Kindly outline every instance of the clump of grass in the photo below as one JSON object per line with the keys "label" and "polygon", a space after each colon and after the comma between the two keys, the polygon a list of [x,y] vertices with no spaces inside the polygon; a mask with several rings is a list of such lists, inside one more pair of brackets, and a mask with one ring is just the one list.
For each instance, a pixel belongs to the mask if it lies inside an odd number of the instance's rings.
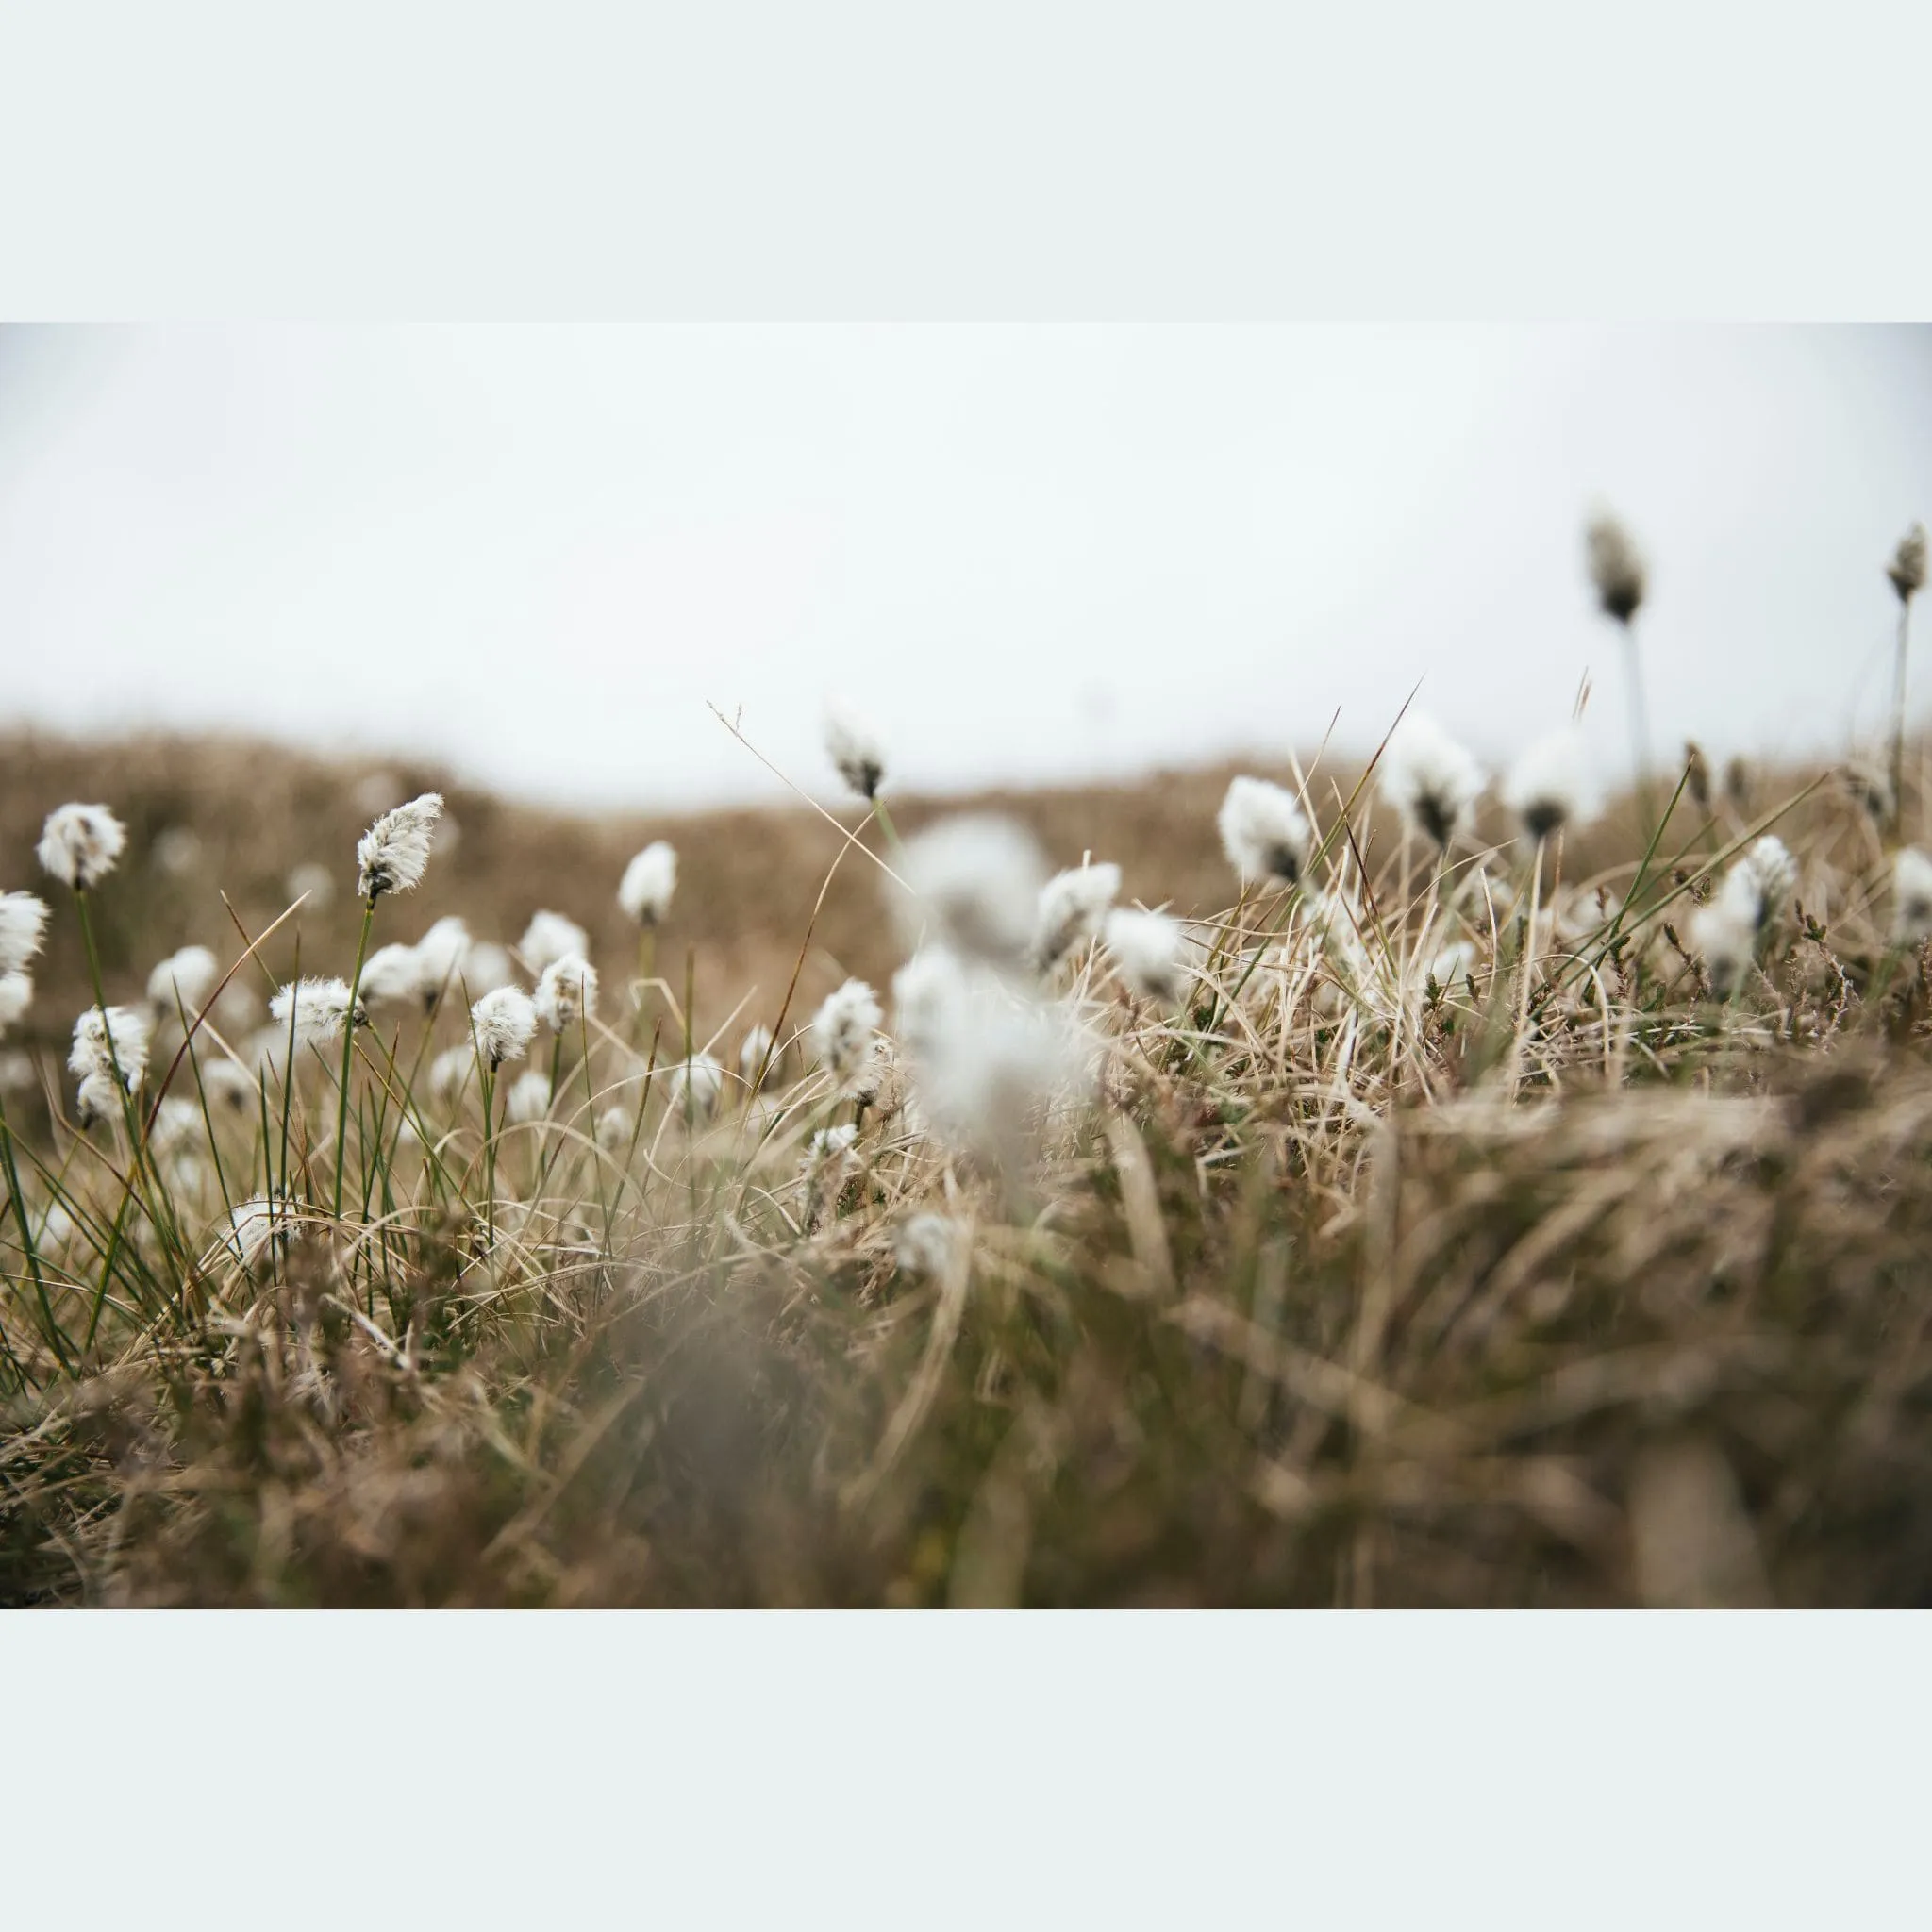
{"label": "clump of grass", "polygon": [[[1654,816],[1624,800],[1590,823],[1566,751],[1527,758],[1490,809],[1468,755],[1420,724],[1378,774],[1307,771],[1197,792],[1207,865],[1232,864],[1241,896],[1169,905],[1138,875],[1129,819],[1041,839],[1004,819],[852,831],[823,816],[811,913],[768,987],[621,970],[629,947],[553,911],[529,922],[508,983],[453,912],[391,958],[367,947],[379,897],[434,874],[361,863],[355,976],[303,936],[299,903],[187,959],[175,934],[146,1006],[111,1007],[96,962],[80,1033],[115,1102],[92,1112],[49,1080],[31,1128],[0,1114],[0,1595],[12,1602],[872,1604],[1916,1602],[1932,1587],[1932,1068],[1926,1058],[1927,861],[1883,846],[1858,800],[1810,777],[1750,818],[1686,775]],[[856,969],[797,998],[833,878],[868,833],[873,931],[901,936],[891,1015]],[[612,902],[633,934],[669,917],[672,871],[658,858]],[[9,895],[0,931],[18,976],[61,931]],[[282,985],[263,1039],[228,1038],[230,990]],[[74,923],[112,918],[116,874],[74,889]]]}

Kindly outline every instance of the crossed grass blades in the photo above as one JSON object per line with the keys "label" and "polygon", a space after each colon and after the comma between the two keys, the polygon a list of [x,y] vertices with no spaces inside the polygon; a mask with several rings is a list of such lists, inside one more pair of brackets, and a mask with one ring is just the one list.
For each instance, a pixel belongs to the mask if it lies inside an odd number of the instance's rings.
{"label": "crossed grass blades", "polygon": [[[393,777],[345,802],[341,774],[249,754],[133,748],[112,765],[122,849],[76,848],[48,919],[14,917],[23,994],[5,1047],[0,1305],[0,1594],[12,1603],[1283,1604],[1913,1603],[1932,1589],[1932,1106],[1923,943],[1932,921],[1924,861],[1900,841],[1924,795],[1905,752],[1833,771],[1712,774],[1696,752],[1593,817],[1561,741],[1532,747],[1493,795],[1461,748],[1409,710],[1365,771],[1321,755],[1271,774],[1198,774],[954,814],[882,797],[888,748],[847,710],[829,735],[856,808],[661,826],[567,827],[454,789],[412,871],[348,864],[356,824],[430,787]],[[28,742],[8,760],[5,863],[14,866],[78,754]],[[73,1085],[58,1074],[68,1016],[78,1016]],[[264,808],[309,784],[320,809]]]}

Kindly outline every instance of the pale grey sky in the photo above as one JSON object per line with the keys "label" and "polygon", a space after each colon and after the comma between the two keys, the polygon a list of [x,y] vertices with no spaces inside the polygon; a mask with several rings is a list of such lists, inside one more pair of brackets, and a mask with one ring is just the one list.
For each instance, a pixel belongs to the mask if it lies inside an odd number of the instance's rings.
{"label": "pale grey sky", "polygon": [[[1622,666],[1582,577],[1580,524],[1598,499],[1624,514],[1653,560],[1653,600],[1642,631],[1660,748],[1692,731],[1718,751],[1833,748],[1881,717],[1895,606],[1881,565],[1908,522],[1932,515],[1932,329],[1824,327],[823,327],[39,329],[0,332],[0,717],[93,730],[174,724],[264,732],[308,745],[423,749],[522,794],[583,803],[685,803],[770,795],[775,783],[706,712],[711,698],[808,790],[833,791],[816,739],[824,697],[843,692],[880,721],[906,788],[1064,778],[1316,742],[1339,708],[1343,743],[1373,744],[1419,679],[1422,704],[1492,759],[1565,719],[1585,671],[1596,680],[1588,730],[1607,773],[1625,746]],[[1932,712],[1932,654],[1917,689]]]}

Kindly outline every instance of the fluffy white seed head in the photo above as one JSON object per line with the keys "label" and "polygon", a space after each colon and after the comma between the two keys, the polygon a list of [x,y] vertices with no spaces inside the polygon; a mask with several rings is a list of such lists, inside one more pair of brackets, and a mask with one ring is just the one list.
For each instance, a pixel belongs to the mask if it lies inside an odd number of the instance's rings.
{"label": "fluffy white seed head", "polygon": [[894,1229],[893,1251],[896,1265],[909,1274],[933,1280],[941,1279],[948,1273],[964,1245],[965,1232],[957,1222],[942,1214],[927,1211],[912,1215]]}
{"label": "fluffy white seed head", "polygon": [[466,988],[472,997],[513,983],[516,975],[514,964],[508,952],[494,941],[481,941],[469,946],[457,972],[449,981],[449,985]]}
{"label": "fluffy white seed head", "polygon": [[942,1141],[1004,1162],[1018,1157],[1028,1123],[1042,1105],[1078,1084],[1085,1072],[1074,1033],[1062,1004],[1040,1001],[982,962],[962,960],[940,948],[929,946],[894,975],[895,1021],[910,1087],[910,1115]]}
{"label": "fluffy white seed head", "polygon": [[1622,623],[1629,624],[1643,601],[1646,589],[1646,566],[1628,530],[1614,517],[1605,512],[1592,519],[1586,530],[1586,550],[1590,576],[1603,611]]}
{"label": "fluffy white seed head", "polygon": [[22,972],[0,973],[0,1039],[4,1037],[25,1014],[31,1004],[33,993],[32,978]]}
{"label": "fluffy white seed head", "polygon": [[1893,862],[1893,934],[1895,944],[1917,948],[1932,938],[1932,858],[1916,848],[1902,848]]}
{"label": "fluffy white seed head", "polygon": [[377,948],[365,962],[359,985],[360,995],[371,1008],[419,1008],[425,999],[422,956],[417,946],[393,943]]}
{"label": "fluffy white seed head", "polygon": [[283,986],[270,1001],[270,1018],[285,1035],[291,1024],[297,1043],[324,1044],[340,1037],[347,1022],[358,1026],[367,1024],[367,1010],[359,997],[353,997],[348,982],[338,977],[312,977]]}
{"label": "fluffy white seed head", "polygon": [[869,801],[875,797],[885,776],[887,762],[882,741],[869,721],[846,706],[840,704],[829,707],[824,722],[824,741],[827,754],[843,782],[858,795]]}
{"label": "fluffy white seed head", "polygon": [[628,1107],[608,1107],[597,1117],[597,1144],[608,1154],[614,1154],[630,1145],[632,1137],[637,1133],[637,1121]]}
{"label": "fluffy white seed head", "polygon": [[1900,540],[1887,573],[1901,601],[1906,603],[1924,586],[1927,576],[1928,548],[1927,532],[1923,523],[1915,523]]}
{"label": "fluffy white seed head", "polygon": [[1742,874],[1756,890],[1756,928],[1762,931],[1785,909],[1796,887],[1798,873],[1797,863],[1780,839],[1769,834],[1760,837],[1740,859],[1731,875]]}
{"label": "fluffy white seed head", "polygon": [[146,990],[148,999],[168,1015],[184,1009],[190,1016],[197,1013],[219,977],[219,965],[215,954],[206,946],[190,943],[158,964],[149,975]]}
{"label": "fluffy white seed head", "polygon": [[519,988],[508,986],[491,991],[474,1003],[471,1013],[476,1051],[485,1065],[492,1070],[524,1056],[538,1026],[538,1012],[532,998]]}
{"label": "fluffy white seed head", "polygon": [[425,870],[435,828],[443,809],[443,797],[431,791],[382,813],[359,841],[357,853],[358,868],[358,890],[359,897],[372,902],[380,894],[412,890],[420,881]]}
{"label": "fluffy white seed head", "polygon": [[225,1055],[218,1052],[199,1060],[199,1074],[203,1091],[211,1109],[220,1108],[239,1112],[255,1105],[258,1092],[256,1080],[245,1068]]}
{"label": "fluffy white seed head", "polygon": [[1426,714],[1411,710],[1403,716],[1389,736],[1376,769],[1379,787],[1408,825],[1445,850],[1471,812],[1483,788],[1483,772],[1472,755]]}
{"label": "fluffy white seed head", "polygon": [[589,937],[582,927],[563,915],[548,910],[539,910],[532,917],[518,946],[525,967],[533,975],[539,975],[554,961],[571,956],[587,957],[590,950]]}
{"label": "fluffy white seed head", "polygon": [[437,919],[417,942],[420,994],[426,1007],[433,1007],[448,991],[467,985],[473,994],[509,978],[507,960],[503,979],[480,984],[472,970],[473,951],[467,922],[459,916],[451,915]]}
{"label": "fluffy white seed head", "polygon": [[577,1031],[595,1015],[598,985],[596,970],[580,955],[570,954],[550,962],[540,974],[534,998],[541,1020],[556,1035]]}
{"label": "fluffy white seed head", "polygon": [[1585,763],[1582,743],[1574,730],[1566,730],[1547,737],[1527,747],[1511,767],[1503,786],[1503,799],[1531,840],[1545,840],[1584,814],[1586,794]]}
{"label": "fluffy white seed head", "polygon": [[1738,989],[1754,961],[1762,899],[1756,881],[1740,867],[1734,867],[1712,900],[1693,912],[1689,926],[1690,947],[1703,958],[1711,990],[1718,998],[1728,998]]}
{"label": "fluffy white seed head", "polygon": [[120,1084],[131,1092],[141,1085],[146,1073],[152,1024],[145,1010],[115,1005],[105,1009],[91,1007],[75,1020],[68,1068],[83,1083],[91,1079],[106,1082],[110,1098],[117,1071]]}
{"label": "fluffy white seed head", "polygon": [[640,851],[627,864],[618,887],[618,903],[626,916],[641,925],[657,925],[667,917],[675,889],[677,863],[676,853],[670,843],[658,840]]}
{"label": "fluffy white seed head", "polygon": [[811,1024],[810,1036],[814,1052],[841,1086],[851,1078],[873,1052],[883,1013],[873,989],[863,981],[850,978],[824,999]]}
{"label": "fluffy white seed head", "polygon": [[1121,887],[1122,874],[1117,863],[1088,864],[1058,874],[1040,890],[1031,959],[1036,971],[1045,974],[1084,941],[1097,938]]}
{"label": "fluffy white seed head", "polygon": [[892,905],[909,943],[917,943],[922,932],[964,957],[1009,967],[1023,963],[1033,941],[1045,867],[1033,836],[1014,820],[991,814],[966,814],[941,821],[907,841],[899,870],[910,895],[889,884]]}
{"label": "fluffy white seed head", "polygon": [[171,1094],[161,1100],[149,1133],[149,1142],[162,1156],[176,1155],[192,1146],[205,1136],[205,1124],[198,1100],[183,1095]]}
{"label": "fluffy white seed head", "polygon": [[92,889],[109,874],[125,845],[125,829],[106,805],[71,803],[58,808],[46,818],[36,853],[44,871],[63,883],[80,890]]}
{"label": "fluffy white seed head", "polygon": [[222,1225],[221,1239],[229,1255],[248,1273],[276,1252],[285,1252],[300,1204],[281,1195],[274,1197],[257,1196],[234,1208]]}
{"label": "fluffy white seed head", "polygon": [[1118,908],[1109,915],[1105,925],[1105,944],[1120,980],[1136,997],[1170,1005],[1179,1000],[1187,984],[1184,931],[1179,922],[1164,914],[1135,908]]}
{"label": "fluffy white seed head", "polygon": [[542,1119],[548,1112],[552,1095],[551,1086],[547,1074],[532,1068],[521,1074],[511,1085],[506,1104],[508,1120],[515,1124],[526,1124]]}
{"label": "fluffy white seed head", "polygon": [[308,909],[318,912],[326,908],[336,897],[335,878],[328,868],[316,861],[304,861],[291,868],[285,882],[285,889],[291,903],[305,902]]}
{"label": "fluffy white seed head", "polygon": [[739,1057],[739,1070],[747,1091],[756,1091],[759,1084],[761,1070],[768,1078],[776,1072],[777,1057],[773,1053],[774,1036],[772,1030],[763,1024],[757,1024],[748,1031],[741,1047]]}
{"label": "fluffy white seed head", "polygon": [[1225,855],[1244,884],[1258,884],[1273,877],[1291,886],[1300,882],[1307,867],[1311,842],[1311,829],[1293,794],[1279,785],[1249,776],[1234,777],[1218,814],[1218,827]]}
{"label": "fluffy white seed head", "polygon": [[49,908],[37,895],[23,891],[0,892],[0,975],[22,973],[41,950]]}
{"label": "fluffy white seed head", "polygon": [[467,1041],[441,1051],[431,1062],[428,1074],[430,1091],[436,1099],[446,1104],[458,1097],[476,1074],[477,1058],[475,1047]]}
{"label": "fluffy white seed head", "polygon": [[688,1060],[670,1067],[667,1077],[668,1105],[671,1114],[679,1121],[689,1117],[694,1124],[708,1121],[718,1108],[724,1090],[724,1072],[720,1062],[708,1053],[697,1052]]}

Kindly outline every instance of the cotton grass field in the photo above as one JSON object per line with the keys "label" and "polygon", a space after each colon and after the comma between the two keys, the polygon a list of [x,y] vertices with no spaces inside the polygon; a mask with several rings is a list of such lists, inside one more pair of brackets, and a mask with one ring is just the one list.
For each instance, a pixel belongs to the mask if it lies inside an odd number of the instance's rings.
{"label": "cotton grass field", "polygon": [[[1899,546],[1900,679],[1890,741],[1803,772],[1653,755],[1641,674],[1641,558],[1607,522],[1591,532],[1591,579],[1625,651],[1638,789],[1599,806],[1561,728],[1492,774],[1398,693],[1380,741],[1349,758],[1318,738],[1282,765],[948,805],[895,797],[892,748],[841,708],[795,810],[591,824],[510,807],[421,771],[343,769],[238,744],[9,742],[0,794],[0,1599],[18,1605],[1886,1605],[1932,1595],[1932,1082],[1924,948],[1932,929],[1921,749],[1905,739],[1907,625],[1925,573],[1923,532]],[[717,719],[720,759],[758,756],[750,726]]]}

